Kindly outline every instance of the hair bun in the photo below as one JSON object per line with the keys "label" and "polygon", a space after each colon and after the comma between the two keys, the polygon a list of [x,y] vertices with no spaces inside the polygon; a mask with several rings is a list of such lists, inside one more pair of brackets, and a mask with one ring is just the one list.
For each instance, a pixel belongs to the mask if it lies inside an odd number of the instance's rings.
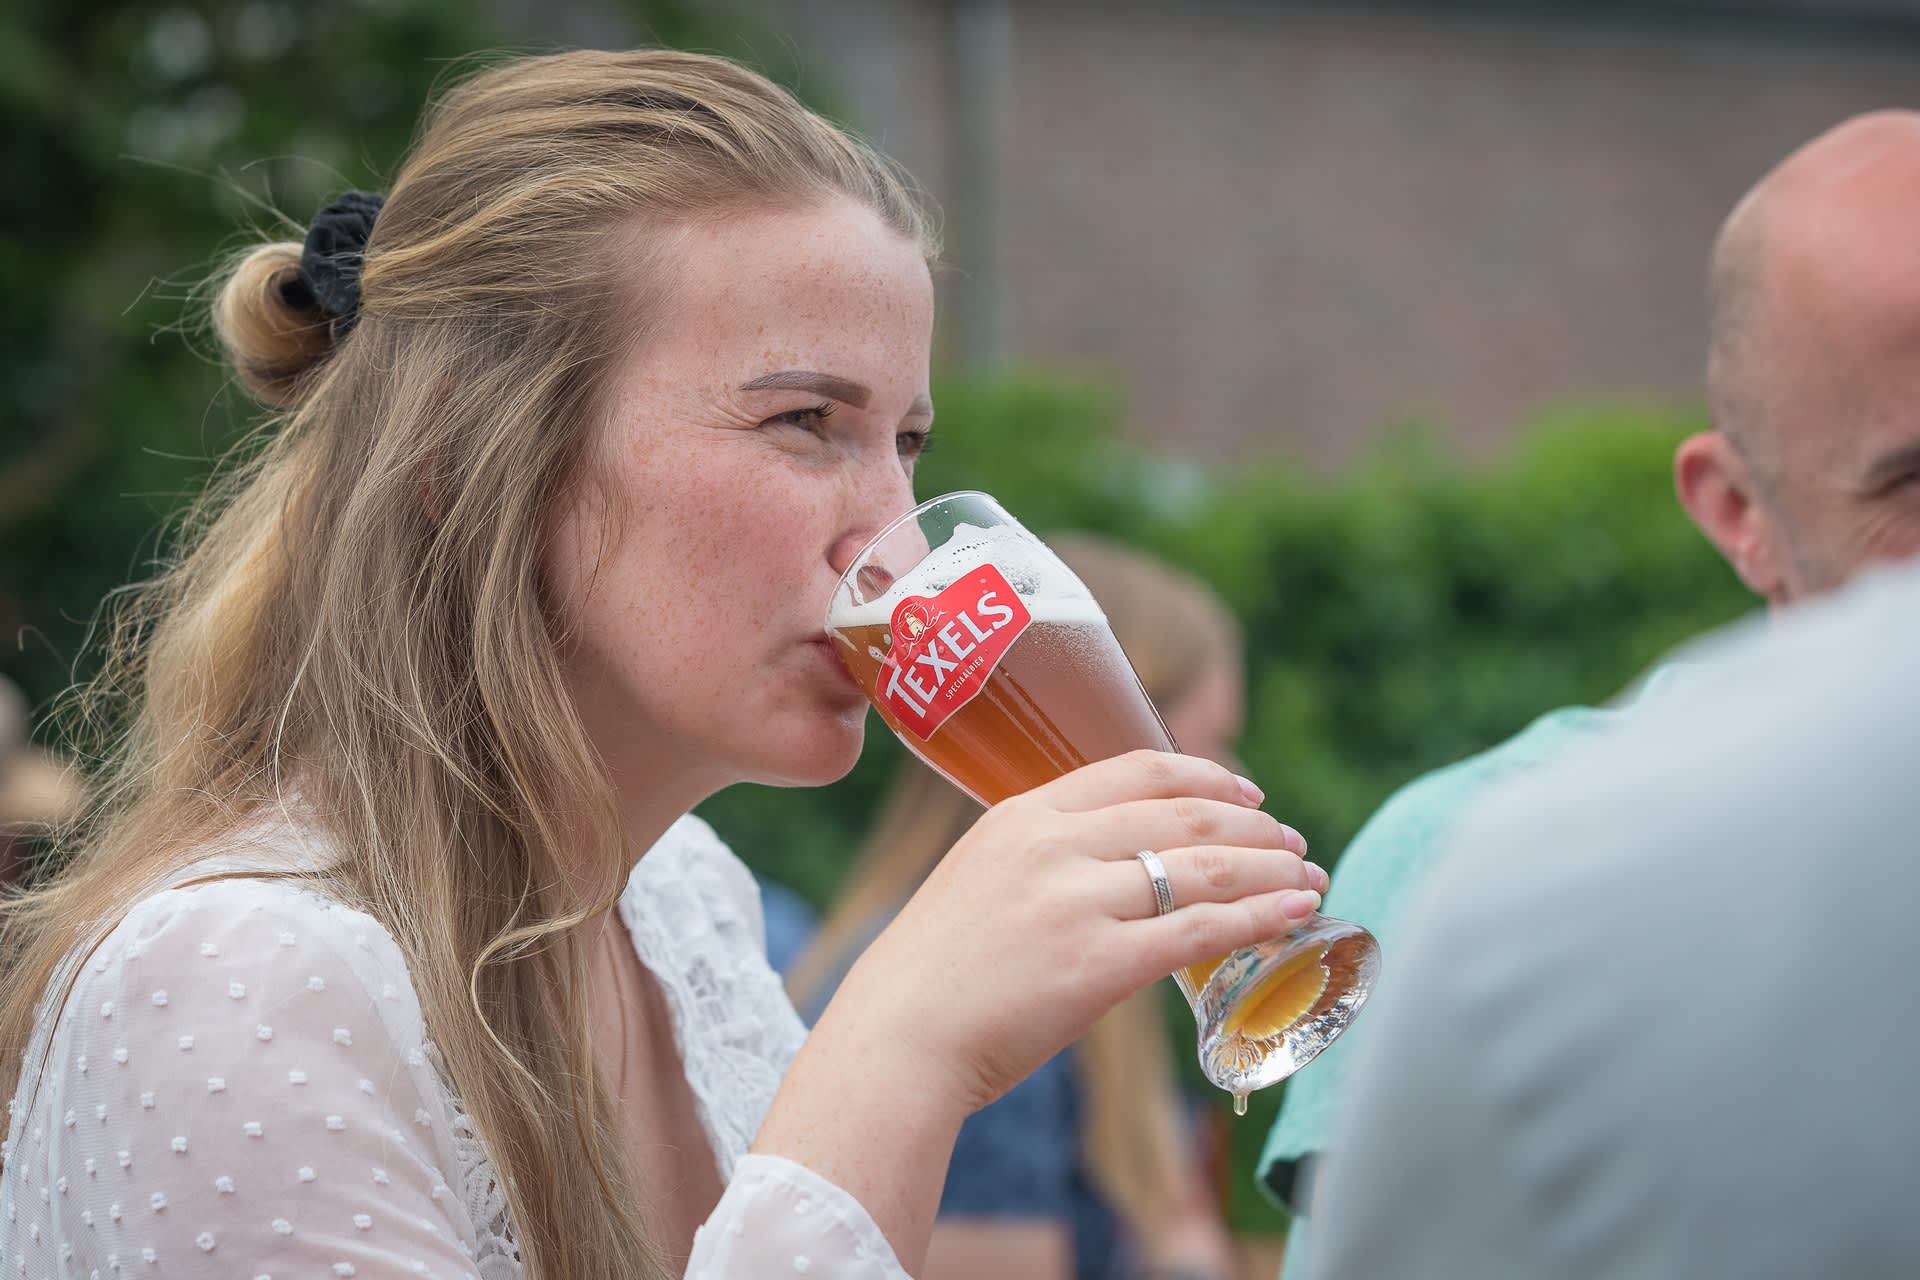
{"label": "hair bun", "polygon": [[316,214],[302,246],[279,241],[256,249],[239,262],[220,293],[215,316],[216,327],[244,384],[256,397],[276,406],[289,406],[299,398],[311,372],[354,327],[361,304],[361,277],[367,245],[385,198],[376,192],[350,190]]}
{"label": "hair bun", "polygon": [[332,351],[334,344],[333,320],[322,308],[302,275],[302,244],[278,241],[255,248],[239,261],[221,288],[214,309],[215,328],[242,383],[257,398],[271,405],[285,407],[297,403],[312,373]]}

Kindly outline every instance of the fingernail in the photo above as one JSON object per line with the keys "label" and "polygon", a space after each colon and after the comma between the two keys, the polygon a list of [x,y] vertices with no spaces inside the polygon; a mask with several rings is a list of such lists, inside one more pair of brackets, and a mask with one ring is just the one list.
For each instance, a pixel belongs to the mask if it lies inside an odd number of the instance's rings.
{"label": "fingernail", "polygon": [[1317,910],[1321,903],[1321,896],[1318,892],[1309,890],[1290,891],[1282,900],[1282,912],[1288,919],[1299,920],[1305,918]]}
{"label": "fingernail", "polygon": [[1265,798],[1265,793],[1249,779],[1243,776],[1235,775],[1241,791],[1248,804],[1255,806],[1261,805]]}
{"label": "fingernail", "polygon": [[1309,882],[1317,891],[1324,893],[1330,886],[1330,878],[1328,872],[1317,864],[1308,861],[1305,866]]}
{"label": "fingernail", "polygon": [[1304,836],[1296,829],[1287,824],[1281,823],[1290,847],[1297,844],[1300,856],[1305,857],[1308,850],[1307,842]]}

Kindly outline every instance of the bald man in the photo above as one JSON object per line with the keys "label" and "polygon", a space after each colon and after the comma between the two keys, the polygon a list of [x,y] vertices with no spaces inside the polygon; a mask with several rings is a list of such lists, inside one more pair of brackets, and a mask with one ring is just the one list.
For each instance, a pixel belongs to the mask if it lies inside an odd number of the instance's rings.
{"label": "bald man", "polygon": [[1920,113],[1885,111],[1851,119],[1796,152],[1760,182],[1729,217],[1716,246],[1711,279],[1713,307],[1708,389],[1714,429],[1684,443],[1676,458],[1676,486],[1688,512],[1754,592],[1776,607],[1841,585],[1866,563],[1904,559],[1920,551]]}
{"label": "bald man", "polygon": [[[1712,428],[1682,443],[1675,457],[1675,484],[1682,506],[1750,588],[1773,610],[1839,587],[1865,566],[1920,555],[1920,113],[1885,111],[1853,118],[1804,146],[1762,179],[1737,205],[1717,238],[1709,280],[1711,347],[1707,380]],[[1326,904],[1328,914],[1366,924],[1395,956],[1403,907],[1450,843],[1467,810],[1492,786],[1553,762],[1613,725],[1621,711],[1575,707],[1553,711],[1501,746],[1416,780],[1390,798],[1339,859]],[[1291,1083],[1260,1164],[1262,1188],[1293,1211],[1285,1280],[1307,1275],[1315,1174],[1344,1110],[1353,1065],[1365,1052],[1373,1029],[1365,1019]],[[1646,681],[1647,702],[1664,697],[1665,673]]]}

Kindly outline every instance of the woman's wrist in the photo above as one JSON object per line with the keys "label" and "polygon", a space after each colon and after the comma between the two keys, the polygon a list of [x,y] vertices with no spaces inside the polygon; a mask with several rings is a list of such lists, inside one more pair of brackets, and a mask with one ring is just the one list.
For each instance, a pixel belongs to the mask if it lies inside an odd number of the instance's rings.
{"label": "woman's wrist", "polygon": [[939,1017],[935,1011],[947,1007],[937,992],[929,992],[926,976],[910,977],[888,961],[888,944],[898,939],[891,929],[874,942],[848,972],[809,1035],[808,1043],[824,1042],[859,1066],[853,1080],[898,1083],[915,1097],[915,1111],[956,1127],[996,1095],[967,1057],[964,1031],[956,1044],[948,1035],[957,1031],[956,1019]]}

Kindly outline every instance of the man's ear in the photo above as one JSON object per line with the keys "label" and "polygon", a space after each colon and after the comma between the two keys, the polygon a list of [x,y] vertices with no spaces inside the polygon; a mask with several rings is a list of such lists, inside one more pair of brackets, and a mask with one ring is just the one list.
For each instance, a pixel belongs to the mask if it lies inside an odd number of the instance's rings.
{"label": "man's ear", "polygon": [[1782,603],[1788,591],[1780,547],[1758,493],[1756,479],[1747,461],[1721,431],[1710,430],[1689,437],[1675,451],[1674,476],[1678,499],[1693,521],[1721,553],[1749,589],[1772,604]]}

